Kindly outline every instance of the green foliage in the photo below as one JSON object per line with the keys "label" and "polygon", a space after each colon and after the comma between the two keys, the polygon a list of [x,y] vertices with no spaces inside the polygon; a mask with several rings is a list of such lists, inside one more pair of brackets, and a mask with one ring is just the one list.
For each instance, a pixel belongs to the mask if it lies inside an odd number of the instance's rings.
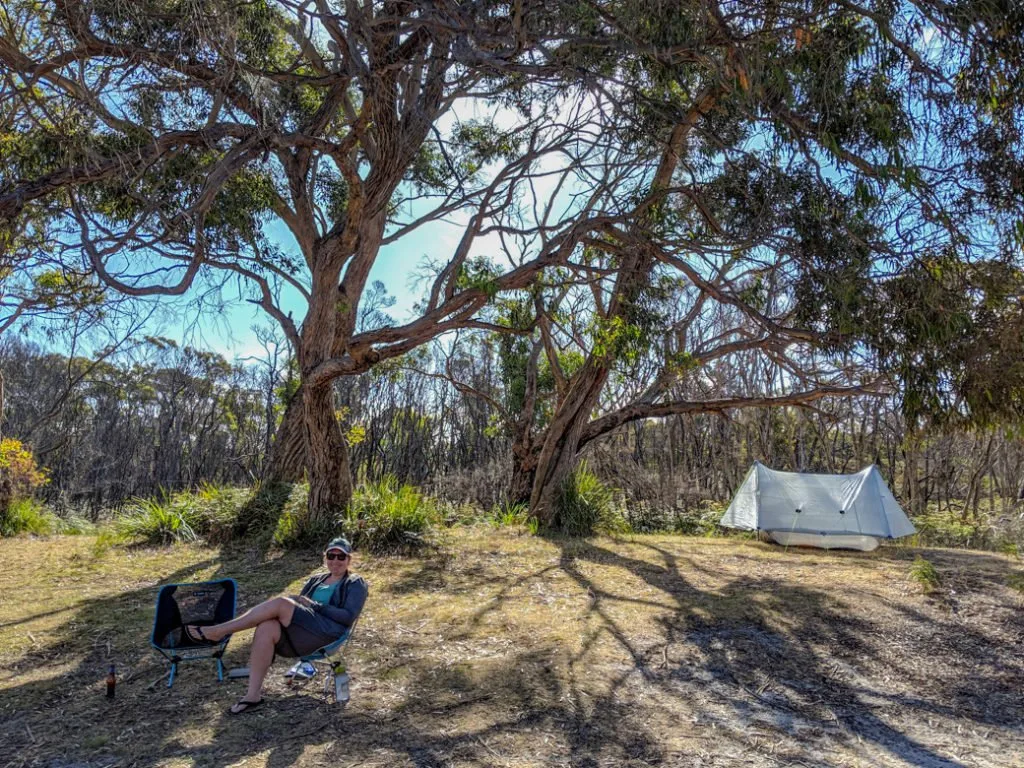
{"label": "green foliage", "polygon": [[499,129],[492,121],[469,120],[460,123],[453,133],[453,140],[460,148],[466,170],[474,173],[481,167],[496,160],[511,162],[515,160],[522,147],[522,140],[512,132]]}
{"label": "green foliage", "polygon": [[[273,544],[286,548],[307,545],[319,545],[333,534],[333,530],[319,528],[311,525],[308,519],[308,498],[309,486],[305,483],[279,486],[264,498],[271,503],[267,511],[274,515],[270,539]],[[279,507],[273,504],[278,501]]]}
{"label": "green foliage", "polygon": [[161,499],[134,499],[127,512],[114,520],[112,529],[117,538],[124,542],[151,544],[164,544],[193,541],[202,538],[212,543],[222,543],[231,539],[236,528],[236,522],[249,494],[246,489],[221,488],[205,484],[200,490],[176,493]]}
{"label": "green foliage", "polygon": [[909,575],[912,580],[921,586],[922,590],[927,594],[934,592],[940,587],[940,580],[938,572],[933,564],[926,559],[918,555],[913,562],[909,571]]}
{"label": "green foliage", "polygon": [[643,353],[647,335],[641,327],[630,323],[620,315],[609,318],[595,318],[593,323],[592,342],[593,355],[609,361],[620,359],[630,362],[634,361]]}
{"label": "green foliage", "polygon": [[600,533],[611,534],[629,533],[630,527],[622,513],[618,491],[606,485],[582,462],[565,482],[557,498],[556,505],[558,525],[561,531],[572,536],[588,536]]}
{"label": "green foliage", "polygon": [[364,425],[360,424],[352,424],[345,432],[344,436],[347,443],[351,448],[364,442],[366,438],[366,429]]}
{"label": "green foliage", "polygon": [[500,274],[496,266],[482,256],[478,256],[471,259],[461,266],[456,281],[457,288],[461,291],[478,290],[492,298],[498,294],[497,278]]}
{"label": "green foliage", "polygon": [[697,509],[681,511],[677,514],[673,522],[673,532],[684,535],[693,536],[711,537],[719,534],[722,530],[718,524],[725,510],[726,504],[709,501],[705,501]]}
{"label": "green foliage", "polygon": [[964,521],[958,516],[934,513],[914,517],[913,522],[918,531],[916,537],[918,543],[925,546],[938,546],[972,548],[980,548],[985,528],[976,521]]}
{"label": "green foliage", "polygon": [[483,519],[487,519],[487,516],[480,507],[470,502],[457,503],[442,499],[435,499],[443,525],[451,527],[460,526],[470,526],[478,523]]}
{"label": "green foliage", "polygon": [[22,498],[15,500],[8,505],[6,509],[0,509],[0,536],[7,537],[23,534],[39,536],[44,536],[62,532],[60,520],[51,513],[47,511],[43,505],[33,499]]}
{"label": "green foliage", "polygon": [[1000,260],[965,264],[957,254],[949,251],[920,259],[919,263],[885,284],[883,323],[872,343],[879,352],[882,365],[899,377],[903,384],[903,412],[908,421],[924,420],[938,426],[992,426],[1005,422],[1024,423],[1024,307],[1017,298],[1024,293],[1024,270]]}
{"label": "green foliage", "polygon": [[286,544],[295,539],[301,528],[301,524],[306,515],[306,504],[308,497],[308,485],[304,483],[273,483],[257,486],[239,511],[233,530],[233,535],[237,537],[265,537],[279,544]]}
{"label": "green foliage", "polygon": [[54,515],[58,528],[57,532],[63,535],[86,535],[96,533],[96,526],[82,516],[73,513],[71,514]]}
{"label": "green foliage", "polygon": [[355,547],[376,553],[387,552],[409,552],[417,550],[428,543],[428,536],[432,529],[441,522],[441,514],[435,501],[412,486],[399,484],[395,477],[387,476],[377,482],[362,485],[355,492],[349,509],[340,522],[342,531]]}
{"label": "green foliage", "polygon": [[515,503],[505,502],[494,506],[487,518],[488,522],[496,528],[503,527],[514,527],[527,525],[530,519],[528,504],[517,502]]}
{"label": "green foliage", "polygon": [[1018,572],[1013,572],[1007,576],[1007,585],[1012,589],[1024,595],[1024,573]]}
{"label": "green foliage", "polygon": [[191,523],[188,509],[175,506],[168,502],[146,499],[135,499],[127,513],[116,519],[113,528],[120,541],[155,545],[194,541],[199,537]]}

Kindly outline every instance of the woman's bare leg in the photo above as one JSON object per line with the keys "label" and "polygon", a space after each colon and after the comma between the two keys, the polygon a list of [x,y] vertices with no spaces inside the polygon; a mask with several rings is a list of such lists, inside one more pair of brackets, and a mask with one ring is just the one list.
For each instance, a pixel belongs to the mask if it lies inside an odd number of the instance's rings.
{"label": "woman's bare leg", "polygon": [[[259,604],[233,620],[220,624],[202,628],[203,635],[212,642],[217,642],[225,636],[236,632],[255,627],[267,621],[277,621],[281,626],[288,627],[291,622],[296,603],[288,597],[277,597]],[[191,635],[197,636],[196,628],[191,627]]]}
{"label": "woman's bare leg", "polygon": [[273,661],[275,646],[281,636],[282,626],[278,620],[269,620],[259,624],[256,629],[250,652],[249,663],[249,682],[247,692],[241,701],[248,702],[257,702],[261,700],[262,686],[267,672]]}

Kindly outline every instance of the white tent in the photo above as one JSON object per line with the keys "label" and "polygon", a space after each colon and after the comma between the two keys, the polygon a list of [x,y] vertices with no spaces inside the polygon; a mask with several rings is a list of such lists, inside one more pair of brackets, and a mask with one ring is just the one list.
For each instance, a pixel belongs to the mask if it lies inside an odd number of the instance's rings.
{"label": "white tent", "polygon": [[755,462],[721,520],[721,526],[767,532],[776,542],[785,545],[874,550],[882,538],[896,538],[916,533],[915,529],[887,486],[876,466],[872,465],[853,475],[806,474],[775,471]]}

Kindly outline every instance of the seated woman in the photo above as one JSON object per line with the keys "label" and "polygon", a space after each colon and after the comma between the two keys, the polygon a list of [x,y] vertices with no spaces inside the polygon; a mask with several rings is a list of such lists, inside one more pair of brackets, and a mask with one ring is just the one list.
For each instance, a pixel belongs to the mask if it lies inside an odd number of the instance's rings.
{"label": "seated woman", "polygon": [[263,703],[261,692],[265,676],[276,654],[293,658],[309,654],[341,637],[355,622],[368,597],[368,585],[363,578],[350,572],[352,553],[351,544],[344,538],[335,538],[327,546],[324,553],[324,563],[329,573],[315,575],[308,580],[298,596],[281,596],[259,604],[232,621],[205,627],[190,625],[184,629],[191,640],[197,643],[215,643],[227,635],[249,628],[256,628],[250,652],[248,689],[244,697],[229,709],[229,714],[240,714]]}

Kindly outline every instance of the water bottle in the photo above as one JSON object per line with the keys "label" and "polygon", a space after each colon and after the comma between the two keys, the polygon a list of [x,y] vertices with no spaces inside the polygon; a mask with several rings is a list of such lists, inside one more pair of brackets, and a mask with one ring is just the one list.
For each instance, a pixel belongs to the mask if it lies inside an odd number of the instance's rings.
{"label": "water bottle", "polygon": [[350,697],[350,689],[349,687],[350,679],[343,661],[339,661],[333,666],[334,678],[334,692],[336,702],[344,704],[348,702]]}

